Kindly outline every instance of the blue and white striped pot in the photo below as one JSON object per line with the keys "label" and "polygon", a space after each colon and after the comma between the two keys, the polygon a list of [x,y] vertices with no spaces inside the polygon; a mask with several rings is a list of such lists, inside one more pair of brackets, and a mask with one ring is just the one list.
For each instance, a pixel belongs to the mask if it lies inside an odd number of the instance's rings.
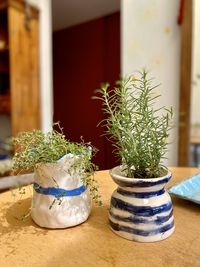
{"label": "blue and white striped pot", "polygon": [[112,194],[109,213],[109,221],[112,231],[124,238],[140,242],[150,242],[159,241],[167,238],[173,233],[175,228],[174,224],[173,207],[171,199],[168,192],[163,188],[173,175],[169,172],[163,177],[147,179],[129,178],[123,176],[120,165],[110,170],[111,176],[118,187]]}

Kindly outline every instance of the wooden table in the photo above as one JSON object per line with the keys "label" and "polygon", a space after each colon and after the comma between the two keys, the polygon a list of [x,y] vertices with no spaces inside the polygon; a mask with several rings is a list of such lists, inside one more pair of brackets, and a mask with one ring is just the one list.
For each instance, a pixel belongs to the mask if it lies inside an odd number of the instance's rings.
{"label": "wooden table", "polygon": [[[94,207],[88,221],[78,226],[69,229],[55,230],[42,229],[33,223],[30,217],[24,221],[17,220],[14,216],[19,216],[22,212],[27,210],[30,204],[30,197],[26,196],[24,200],[20,204],[13,202],[13,198],[10,191],[0,194],[0,267],[13,266],[35,266],[50,267],[65,266],[69,267],[74,266],[81,266],[85,267],[96,266],[106,267],[111,266],[148,266],[170,267],[177,266],[181,267],[192,266],[200,266],[200,205],[177,198],[173,198],[176,229],[173,235],[169,238],[163,241],[155,243],[138,243],[126,240],[112,233],[108,225],[108,210],[110,197],[115,185],[109,176],[108,171],[99,171],[96,175],[100,185],[100,189],[104,203],[103,207]],[[200,169],[188,168],[171,168],[174,176],[169,186],[178,182],[200,171]]]}

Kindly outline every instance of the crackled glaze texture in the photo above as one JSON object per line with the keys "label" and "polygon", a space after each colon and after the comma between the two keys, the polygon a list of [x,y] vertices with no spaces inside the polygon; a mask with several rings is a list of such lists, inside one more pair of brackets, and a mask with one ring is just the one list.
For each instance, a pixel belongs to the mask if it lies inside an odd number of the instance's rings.
{"label": "crackled glaze texture", "polygon": [[170,171],[166,176],[152,179],[147,179],[127,178],[123,176],[119,166],[114,168],[110,171],[110,175],[118,186],[118,187],[113,193],[111,199],[109,215],[109,220],[112,231],[124,238],[141,242],[151,242],[163,240],[170,236],[174,230],[174,222],[172,201],[168,193],[164,188],[165,184],[169,181],[171,177]]}
{"label": "crackled glaze texture", "polygon": [[[77,225],[86,221],[90,213],[91,209],[91,200],[88,191],[81,181],[80,170],[75,169],[71,167],[75,163],[76,158],[69,154],[57,162],[59,163],[51,164],[42,164],[37,166],[35,173],[35,178],[34,189],[31,214],[32,218],[39,226],[49,228],[64,228],[73,226]],[[51,209],[50,208],[54,200],[55,202]]]}

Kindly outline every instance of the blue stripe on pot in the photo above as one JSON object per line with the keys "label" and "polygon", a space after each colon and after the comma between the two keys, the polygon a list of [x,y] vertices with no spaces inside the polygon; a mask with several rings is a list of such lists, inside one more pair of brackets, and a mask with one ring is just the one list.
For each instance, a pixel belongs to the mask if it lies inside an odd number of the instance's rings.
{"label": "blue stripe on pot", "polygon": [[157,217],[153,220],[146,219],[141,217],[133,216],[124,217],[119,215],[113,214],[113,212],[111,211],[109,212],[111,217],[113,217],[115,219],[120,221],[121,222],[128,222],[136,224],[151,224],[160,225],[166,222],[171,218],[173,214],[173,210],[171,210],[171,211],[168,215],[164,216],[155,216]]}
{"label": "blue stripe on pot", "polygon": [[112,197],[111,200],[111,205],[116,208],[118,208],[122,210],[127,211],[137,216],[151,216],[164,212],[168,211],[172,208],[172,204],[171,202],[158,206],[152,206],[154,207],[148,206],[136,206],[126,202],[117,198]]}
{"label": "blue stripe on pot", "polygon": [[50,195],[58,198],[61,197],[66,197],[77,196],[81,194],[86,190],[86,186],[84,185],[83,185],[78,188],[77,188],[70,190],[66,190],[61,188],[51,187],[46,188],[42,187],[36,183],[34,183],[33,187],[36,192],[40,194],[46,195]]}
{"label": "blue stripe on pot", "polygon": [[145,236],[152,236],[158,234],[164,233],[174,227],[174,221],[164,226],[151,230],[144,230],[132,228],[127,226],[123,226],[115,223],[110,220],[109,219],[110,226],[111,226],[113,230],[117,231],[121,231],[136,235]]}
{"label": "blue stripe on pot", "polygon": [[158,185],[165,184],[170,180],[171,176],[169,176],[161,180],[155,181],[134,181],[132,182],[128,181],[116,180],[114,179],[117,184],[123,187],[132,187],[136,188],[145,187],[150,187]]}
{"label": "blue stripe on pot", "polygon": [[138,198],[149,198],[162,195],[162,193],[163,195],[165,191],[164,189],[158,190],[160,191],[144,192],[132,192],[121,189],[123,188],[119,188],[118,187],[117,192],[120,194],[124,196],[128,196]]}

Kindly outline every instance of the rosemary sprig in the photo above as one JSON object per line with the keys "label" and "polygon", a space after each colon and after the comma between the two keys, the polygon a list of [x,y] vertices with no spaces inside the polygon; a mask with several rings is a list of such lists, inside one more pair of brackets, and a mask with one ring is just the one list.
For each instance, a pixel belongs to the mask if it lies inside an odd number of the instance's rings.
{"label": "rosemary sprig", "polygon": [[110,90],[109,84],[104,84],[101,88],[97,90],[97,95],[92,98],[99,99],[102,103],[102,109],[106,116],[104,120],[98,123],[106,129],[105,133],[113,144],[115,154],[121,158],[123,168],[126,172],[128,177],[147,178],[158,177],[162,175],[166,172],[166,168],[161,166],[161,162],[167,150],[167,140],[172,124],[173,112],[172,108],[168,109],[164,107],[159,108],[155,108],[155,103],[161,95],[155,95],[155,89],[160,85],[152,86],[152,79],[147,78],[147,73],[144,69],[142,72],[139,72],[140,77],[136,78],[132,76],[122,79],[115,88]]}

